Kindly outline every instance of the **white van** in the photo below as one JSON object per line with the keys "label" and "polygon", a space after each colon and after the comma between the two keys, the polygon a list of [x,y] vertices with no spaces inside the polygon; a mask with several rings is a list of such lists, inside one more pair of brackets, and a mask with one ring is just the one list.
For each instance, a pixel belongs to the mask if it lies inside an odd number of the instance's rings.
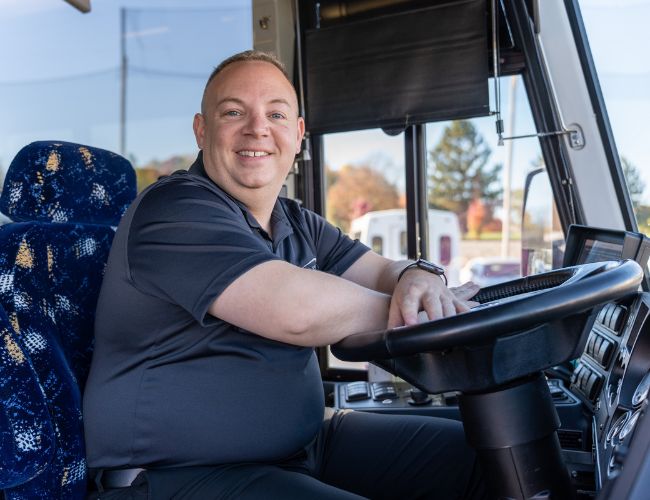
{"label": "white van", "polygon": [[[402,209],[391,209],[379,211],[371,211],[351,221],[350,236],[354,239],[358,239],[379,254],[391,259],[398,260],[407,258],[406,210]],[[454,263],[454,258],[458,256],[461,237],[460,228],[457,215],[449,211],[433,209],[429,209],[428,213],[429,237],[429,248],[428,259],[446,268],[450,282],[456,282],[458,272]]]}

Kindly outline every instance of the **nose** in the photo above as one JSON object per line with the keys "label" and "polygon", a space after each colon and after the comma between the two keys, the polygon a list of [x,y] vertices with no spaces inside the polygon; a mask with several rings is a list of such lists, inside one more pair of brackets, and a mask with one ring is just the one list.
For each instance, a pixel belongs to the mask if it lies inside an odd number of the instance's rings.
{"label": "nose", "polygon": [[263,136],[268,135],[269,131],[269,125],[268,120],[264,112],[252,112],[248,114],[248,118],[245,125],[244,133],[248,135],[259,136]]}

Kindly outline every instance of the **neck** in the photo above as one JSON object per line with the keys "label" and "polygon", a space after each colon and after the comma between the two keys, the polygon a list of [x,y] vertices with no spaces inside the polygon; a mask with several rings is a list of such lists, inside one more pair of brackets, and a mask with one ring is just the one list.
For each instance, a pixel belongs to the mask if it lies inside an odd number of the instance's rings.
{"label": "neck", "polygon": [[229,184],[221,182],[219,178],[214,174],[214,170],[208,168],[205,163],[205,158],[201,156],[203,171],[210,179],[222,189],[240,202],[244,204],[249,211],[264,230],[271,236],[271,226],[270,221],[272,212],[279,194],[281,186],[268,185],[258,189],[247,189],[232,183]]}
{"label": "neck", "polygon": [[266,232],[270,235],[272,235],[271,226],[271,217],[273,209],[275,205],[275,199],[270,203],[261,204],[258,200],[243,200],[239,199],[248,209],[255,219]]}

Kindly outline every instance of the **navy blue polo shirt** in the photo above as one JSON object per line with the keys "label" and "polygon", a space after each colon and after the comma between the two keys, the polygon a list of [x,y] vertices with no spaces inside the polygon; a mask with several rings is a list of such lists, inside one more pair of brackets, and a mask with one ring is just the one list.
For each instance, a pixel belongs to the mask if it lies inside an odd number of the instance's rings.
{"label": "navy blue polo shirt", "polygon": [[[180,172],[162,179],[139,195],[124,217],[116,233],[98,303],[96,322],[96,347],[84,398],[84,419],[89,467],[186,466],[244,462],[271,462],[288,458],[310,443],[321,426],[324,411],[323,390],[314,349],[286,344],[259,336],[210,315],[207,310],[221,292],[238,277],[260,263],[278,259],[319,272],[340,275],[369,249],[292,200],[278,198],[272,213],[272,238],[265,232],[242,203],[228,195],[206,176],[200,155],[188,172]],[[260,283],[260,286],[281,287],[282,283]]]}

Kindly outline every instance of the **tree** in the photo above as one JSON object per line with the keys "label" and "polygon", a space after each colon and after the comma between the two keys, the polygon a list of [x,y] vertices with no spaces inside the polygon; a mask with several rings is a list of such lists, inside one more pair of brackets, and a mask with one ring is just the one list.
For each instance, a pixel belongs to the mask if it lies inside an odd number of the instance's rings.
{"label": "tree", "polygon": [[466,220],[467,226],[467,231],[469,235],[474,238],[480,238],[481,233],[487,221],[486,219],[487,211],[485,204],[481,200],[480,198],[475,198],[470,203],[468,207]]}
{"label": "tree", "polygon": [[[174,155],[166,159],[162,160],[155,159],[135,169],[137,178],[137,188],[139,192],[151,184],[155,182],[162,176],[169,175],[177,170],[186,170],[191,166],[195,159],[195,155]],[[132,162],[135,166],[135,157],[133,157]]]}
{"label": "tree", "polygon": [[348,231],[351,220],[362,215],[368,211],[395,208],[399,207],[399,195],[395,186],[387,181],[383,175],[367,165],[356,166],[346,165],[333,175],[326,172],[327,178],[334,182],[328,186],[327,197],[327,218],[344,231]]}
{"label": "tree", "polygon": [[632,164],[626,157],[620,156],[621,164],[624,175],[632,203],[636,212],[638,210],[641,204],[641,198],[645,189],[646,185],[642,178],[640,173],[634,164]]}
{"label": "tree", "polygon": [[157,181],[161,175],[161,174],[157,169],[149,167],[144,167],[135,169],[136,175],[137,187],[137,191],[140,192],[150,185]]}
{"label": "tree", "polygon": [[462,229],[467,232],[467,213],[470,203],[475,199],[481,200],[489,212],[484,218],[485,223],[491,220],[493,207],[501,192],[500,186],[495,185],[501,170],[500,164],[488,167],[488,161],[492,151],[471,122],[461,120],[452,122],[444,131],[440,141],[430,153],[430,163],[433,167],[433,171],[430,175],[429,204],[433,207],[453,211],[458,215]]}
{"label": "tree", "polygon": [[639,231],[647,235],[650,235],[650,206],[646,205],[639,205],[638,209],[635,210],[636,218]]}

